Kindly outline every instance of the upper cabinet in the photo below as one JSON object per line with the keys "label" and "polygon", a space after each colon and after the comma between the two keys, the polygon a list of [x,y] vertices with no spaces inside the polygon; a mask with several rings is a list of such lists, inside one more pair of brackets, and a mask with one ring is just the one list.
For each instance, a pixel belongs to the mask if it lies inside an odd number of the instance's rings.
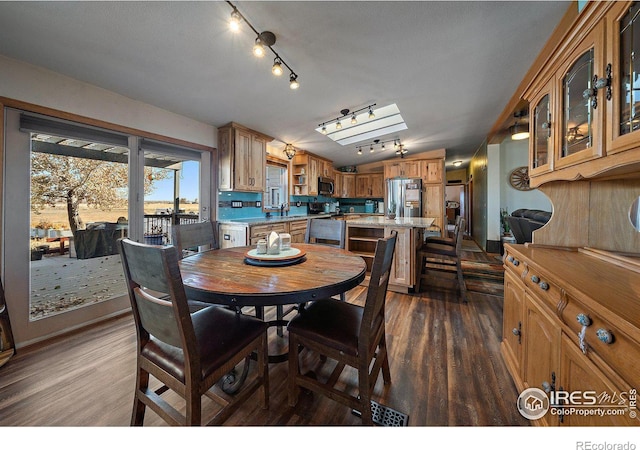
{"label": "upper cabinet", "polygon": [[251,192],[263,192],[265,188],[266,146],[273,138],[235,123],[230,123],[218,129],[219,183],[219,190],[227,190]]}
{"label": "upper cabinet", "polygon": [[420,161],[393,161],[391,162],[384,162],[384,178],[420,178]]}
{"label": "upper cabinet", "polygon": [[634,55],[640,48],[640,6],[634,2],[589,2],[577,18],[573,26],[550,54],[523,96],[529,102],[530,118],[529,163],[530,184],[535,187],[550,181],[605,177],[637,172],[640,159],[640,61],[635,61]]}
{"label": "upper cabinet", "polygon": [[332,162],[319,157],[304,150],[298,150],[292,161],[292,177],[293,195],[318,195],[318,177],[332,177],[334,173]]}

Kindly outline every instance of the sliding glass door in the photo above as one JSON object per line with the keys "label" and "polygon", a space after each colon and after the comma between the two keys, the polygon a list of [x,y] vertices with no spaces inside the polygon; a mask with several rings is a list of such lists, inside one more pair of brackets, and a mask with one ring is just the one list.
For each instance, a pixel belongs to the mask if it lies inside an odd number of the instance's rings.
{"label": "sliding glass door", "polygon": [[[168,244],[172,224],[187,221],[209,220],[209,191],[211,162],[209,153],[196,151],[70,122],[8,109],[5,113],[5,140],[3,206],[3,266],[6,293],[13,331],[17,342],[32,341],[102,319],[128,309],[129,305],[117,243],[120,237],[129,237],[141,242],[151,235],[149,216],[162,216],[160,241],[148,242]],[[161,198],[165,202],[160,206],[150,201]]]}

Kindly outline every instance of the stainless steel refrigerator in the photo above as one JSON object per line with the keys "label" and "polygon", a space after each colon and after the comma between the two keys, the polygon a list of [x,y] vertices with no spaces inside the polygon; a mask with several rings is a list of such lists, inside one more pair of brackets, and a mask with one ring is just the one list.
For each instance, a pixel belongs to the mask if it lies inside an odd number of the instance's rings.
{"label": "stainless steel refrigerator", "polygon": [[403,179],[391,178],[386,180],[385,191],[385,198],[386,214],[390,213],[389,209],[393,207],[396,217],[422,217],[422,180],[418,178],[412,179]]}

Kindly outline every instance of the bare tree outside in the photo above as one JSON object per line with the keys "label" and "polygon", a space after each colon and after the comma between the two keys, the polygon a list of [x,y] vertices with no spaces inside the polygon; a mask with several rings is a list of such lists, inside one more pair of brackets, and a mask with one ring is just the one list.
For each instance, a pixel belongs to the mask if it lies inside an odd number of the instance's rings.
{"label": "bare tree outside", "polygon": [[[66,204],[67,213],[70,229],[74,236],[79,229],[84,229],[84,223],[79,213],[79,206],[84,203],[90,207],[106,211],[127,203],[128,173],[128,168],[127,164],[44,153],[31,152],[31,209],[37,215],[43,208],[62,203]],[[154,190],[154,181],[166,179],[171,177],[171,171],[166,169],[156,169],[145,166],[144,187],[145,196]]]}

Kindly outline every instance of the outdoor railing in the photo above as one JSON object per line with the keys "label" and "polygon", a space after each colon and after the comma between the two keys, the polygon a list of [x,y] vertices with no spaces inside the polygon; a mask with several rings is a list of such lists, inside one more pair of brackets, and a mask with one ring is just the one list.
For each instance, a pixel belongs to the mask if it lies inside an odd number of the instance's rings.
{"label": "outdoor railing", "polygon": [[179,213],[175,214],[144,214],[144,229],[145,243],[158,245],[163,244],[171,244],[171,231],[172,225],[176,224],[180,225],[190,223],[195,223],[199,222],[199,215],[195,214]]}

